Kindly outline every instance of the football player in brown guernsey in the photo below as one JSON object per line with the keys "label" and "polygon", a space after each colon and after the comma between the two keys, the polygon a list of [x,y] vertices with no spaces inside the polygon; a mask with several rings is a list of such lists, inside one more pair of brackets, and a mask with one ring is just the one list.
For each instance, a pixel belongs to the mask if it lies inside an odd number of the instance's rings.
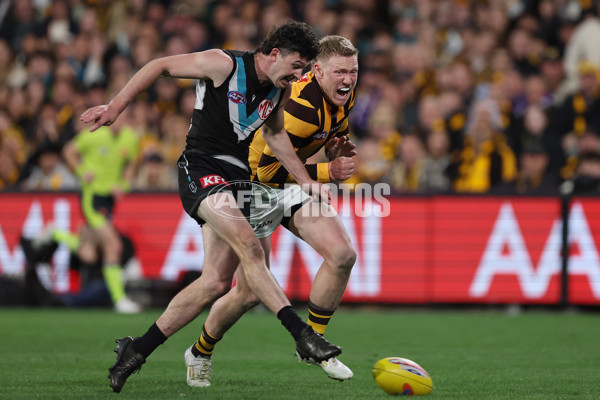
{"label": "football player in brown guernsey", "polygon": [[[300,187],[270,146],[263,132],[258,131],[251,144],[249,159],[255,191],[260,199],[251,204],[250,222],[263,247],[266,257],[270,252],[270,236],[280,224],[313,247],[324,259],[314,279],[310,293],[308,322],[318,333],[323,334],[344,293],[357,255],[340,218],[330,204],[324,211]],[[312,179],[324,183],[349,179],[354,170],[354,163],[351,157],[356,154],[355,146],[347,137],[349,130],[348,115],[354,104],[356,83],[358,74],[358,51],[349,40],[340,36],[326,36],[320,42],[320,50],[310,71],[292,85],[291,96],[285,107],[284,126],[298,156],[304,162],[321,150],[328,156],[329,162],[304,165]],[[246,312],[259,303],[260,299],[253,293],[243,270],[238,269],[236,286],[212,306],[199,339],[188,351],[205,358],[207,367],[200,371],[190,373],[188,364],[188,384],[194,386],[210,386],[210,358],[216,344],[230,327]],[[335,357],[320,361],[307,358],[298,349],[297,356],[308,363],[320,365],[330,378],[342,381],[353,377],[352,371]]]}

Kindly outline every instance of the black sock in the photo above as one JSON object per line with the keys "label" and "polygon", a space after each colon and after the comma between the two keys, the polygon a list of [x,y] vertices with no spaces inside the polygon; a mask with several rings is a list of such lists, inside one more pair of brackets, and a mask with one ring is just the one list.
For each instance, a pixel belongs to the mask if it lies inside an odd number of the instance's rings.
{"label": "black sock", "polygon": [[158,327],[155,322],[143,336],[136,339],[133,343],[133,348],[136,353],[140,353],[146,358],[159,346],[165,342],[167,338]]}
{"label": "black sock", "polygon": [[277,317],[281,322],[284,327],[289,331],[296,341],[298,339],[303,328],[307,325],[297,314],[294,309],[290,306],[285,306],[277,313]]}

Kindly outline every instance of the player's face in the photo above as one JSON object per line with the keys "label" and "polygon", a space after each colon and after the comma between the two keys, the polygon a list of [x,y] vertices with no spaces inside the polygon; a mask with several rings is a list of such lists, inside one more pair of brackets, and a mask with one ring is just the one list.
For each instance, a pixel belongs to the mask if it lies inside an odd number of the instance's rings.
{"label": "player's face", "polygon": [[320,86],[328,101],[332,104],[338,106],[344,106],[349,99],[356,85],[358,74],[358,65],[357,56],[351,56],[347,57],[341,56],[334,56],[323,62],[316,62],[313,69]]}
{"label": "player's face", "polygon": [[272,64],[269,75],[271,80],[276,87],[283,89],[301,77],[303,69],[309,64],[309,61],[301,57],[298,52],[289,53],[285,56],[283,52],[279,52],[273,64]]}

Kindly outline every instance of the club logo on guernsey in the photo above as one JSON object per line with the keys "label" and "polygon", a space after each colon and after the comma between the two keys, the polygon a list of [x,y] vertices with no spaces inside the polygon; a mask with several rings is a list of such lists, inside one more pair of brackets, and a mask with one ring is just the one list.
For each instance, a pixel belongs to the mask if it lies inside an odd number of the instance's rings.
{"label": "club logo on guernsey", "polygon": [[265,120],[268,118],[272,111],[274,107],[273,101],[269,99],[265,99],[259,104],[258,109],[258,113],[259,117],[261,120]]}
{"label": "club logo on guernsey", "polygon": [[246,99],[243,94],[240,93],[236,91],[229,91],[227,95],[230,100],[231,101],[237,104],[244,104],[246,103]]}
{"label": "club logo on guernsey", "polygon": [[206,187],[215,185],[224,184],[229,186],[229,184],[225,179],[218,175],[206,175],[208,176],[201,177],[199,180],[202,187],[202,188],[206,188]]}

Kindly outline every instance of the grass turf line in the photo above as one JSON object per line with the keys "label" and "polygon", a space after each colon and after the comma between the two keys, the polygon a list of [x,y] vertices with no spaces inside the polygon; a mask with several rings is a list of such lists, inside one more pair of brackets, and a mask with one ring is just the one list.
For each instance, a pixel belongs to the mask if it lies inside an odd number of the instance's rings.
{"label": "grass turf line", "polygon": [[132,375],[120,394],[113,394],[108,384],[107,370],[114,362],[114,338],[142,334],[159,315],[157,310],[131,316],[118,315],[109,310],[60,310],[0,309],[0,399],[191,399],[385,399],[390,397],[379,389],[372,379],[371,368],[378,359],[391,356],[409,357],[423,366],[433,377],[434,389],[428,399],[597,399],[600,391],[600,347],[598,343],[599,316],[595,314],[576,314],[528,312],[513,316],[498,312],[470,312],[411,310],[362,311],[341,309],[334,315],[326,336],[345,350],[340,358],[354,371],[355,377],[350,381],[341,383],[328,379],[319,367],[302,364],[295,360],[293,341],[275,317],[267,312],[252,312],[243,317],[216,347],[213,359],[212,388],[191,388],[186,385],[183,352],[199,335],[205,314],[176,334],[152,354],[139,375]]}

